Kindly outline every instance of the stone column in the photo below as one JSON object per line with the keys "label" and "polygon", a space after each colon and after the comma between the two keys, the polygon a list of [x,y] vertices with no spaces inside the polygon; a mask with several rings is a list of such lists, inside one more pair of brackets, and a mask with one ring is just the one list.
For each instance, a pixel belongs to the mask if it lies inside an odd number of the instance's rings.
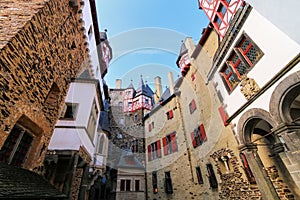
{"label": "stone column", "polygon": [[72,187],[72,182],[75,176],[77,165],[79,157],[79,156],[76,152],[75,155],[71,155],[71,157],[69,161],[68,168],[67,168],[69,173],[67,173],[66,177],[66,181],[65,181],[63,189],[63,193],[67,194],[68,196],[69,197],[70,197],[71,185]]}
{"label": "stone column", "polygon": [[264,200],[265,199],[279,200],[279,198],[274,187],[265,170],[263,165],[257,152],[257,146],[254,144],[247,144],[239,148],[244,154],[251,168],[253,174],[257,183],[259,189],[262,194]]}
{"label": "stone column", "polygon": [[[280,166],[284,171],[285,178],[287,181],[287,183],[295,196],[300,199],[300,176],[298,172],[300,168],[300,125],[295,123],[283,123],[275,127],[273,131],[276,136],[276,138],[280,141],[281,147],[276,143],[272,149],[274,156],[279,160],[278,164],[282,164]],[[286,147],[285,151],[284,147],[282,143],[284,143]],[[281,142],[280,139],[278,139],[281,138]]]}
{"label": "stone column", "polygon": [[83,200],[87,199],[85,198],[88,187],[89,170],[89,166],[87,163],[83,168],[83,174],[81,183],[80,188],[79,194],[78,196],[78,200]]}

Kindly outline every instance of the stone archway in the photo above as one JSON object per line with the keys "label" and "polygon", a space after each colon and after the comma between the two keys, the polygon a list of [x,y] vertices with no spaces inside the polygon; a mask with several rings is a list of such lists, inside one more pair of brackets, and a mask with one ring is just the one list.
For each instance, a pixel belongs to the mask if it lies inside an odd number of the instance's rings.
{"label": "stone archway", "polygon": [[282,123],[289,123],[293,122],[300,121],[300,71],[298,71],[285,78],[284,80],[280,82],[273,92],[271,97],[269,106],[270,112],[273,117],[279,124]]}
{"label": "stone archway", "polygon": [[[251,135],[255,126],[258,125],[263,128],[262,124],[263,125],[262,123],[267,123],[272,127],[276,127],[277,125],[276,121],[273,119],[269,112],[266,111],[262,109],[254,108],[253,108],[244,113],[241,117],[238,123],[237,131],[239,139],[240,145],[247,145],[245,144],[251,143]],[[264,119],[264,121],[260,120]]]}
{"label": "stone archway", "polygon": [[[274,132],[285,145],[285,151],[282,153],[280,155],[288,172],[288,176],[291,176],[291,186],[294,191],[300,191],[300,182],[299,167],[294,166],[300,166],[300,70],[290,75],[280,82],[275,89],[272,94],[270,101],[270,112],[273,118],[278,122],[278,126],[274,128]],[[297,192],[297,197],[300,198],[300,192]]]}
{"label": "stone archway", "polygon": [[284,150],[282,143],[280,143],[279,139],[274,130],[278,125],[269,112],[256,108],[249,110],[242,115],[238,123],[238,133],[241,145],[240,147],[241,151],[245,156],[248,161],[259,188],[263,195],[264,199],[293,199],[294,195],[289,192],[283,194],[279,192],[285,188],[289,188],[288,183],[290,182],[290,178],[286,177],[287,171],[281,159],[278,154]]}

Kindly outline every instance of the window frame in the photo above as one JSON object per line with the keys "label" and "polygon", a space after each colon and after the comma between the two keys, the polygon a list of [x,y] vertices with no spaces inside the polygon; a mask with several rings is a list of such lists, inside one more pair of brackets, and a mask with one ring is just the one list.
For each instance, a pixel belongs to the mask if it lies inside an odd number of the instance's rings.
{"label": "window frame", "polygon": [[[134,181],[135,187],[135,191],[141,191],[141,186],[140,182],[142,182],[138,179],[135,179]],[[137,183],[138,183],[138,184],[137,185]]]}
{"label": "window frame", "polygon": [[124,192],[131,191],[131,179],[121,179],[120,182],[120,191]]}
{"label": "window frame", "polygon": [[216,189],[218,188],[218,183],[213,167],[211,163],[207,163],[206,166],[208,174],[209,183],[211,188]]}
{"label": "window frame", "polygon": [[166,135],[162,140],[163,140],[163,145],[164,153],[165,157],[167,155],[169,155],[178,151],[178,146],[177,142],[176,131],[175,131],[170,134]]}
{"label": "window frame", "polygon": [[191,138],[193,147],[196,148],[200,146],[205,142],[207,141],[207,137],[204,126],[205,125],[201,124],[196,128],[195,128],[193,132],[191,134]]}
{"label": "window frame", "polygon": [[171,108],[166,114],[167,116],[168,121],[169,120],[173,118],[174,116],[173,111]]}
{"label": "window frame", "polygon": [[195,99],[192,99],[190,103],[189,102],[189,106],[190,114],[194,113],[194,112],[197,108],[196,104]]}
{"label": "window frame", "polygon": [[165,174],[165,193],[168,194],[173,194],[173,186],[172,182],[171,173],[170,171],[166,171]]}
{"label": "window frame", "polygon": [[148,161],[151,161],[156,159],[161,158],[161,145],[160,140],[156,140],[158,141],[153,142],[150,144],[149,144],[147,148],[148,148]]}
{"label": "window frame", "polygon": [[[76,120],[77,115],[78,113],[79,107],[79,103],[67,102],[65,102],[64,106],[59,119],[62,120]],[[70,108],[71,106],[72,115],[71,117],[67,116],[66,116],[69,112],[68,113],[68,108]]]}
{"label": "window frame", "polygon": [[194,169],[196,169],[196,173],[198,182],[198,184],[204,184],[204,182],[201,170],[200,166],[198,166]]}
{"label": "window frame", "polygon": [[[243,32],[240,37],[235,44],[228,57],[225,61],[219,72],[220,75],[223,82],[228,93],[231,94],[233,91],[239,84],[241,80],[241,76],[248,74],[251,69],[257,64],[264,54],[263,52],[249,36],[244,32]],[[253,46],[254,47],[257,53],[257,57],[255,61],[253,62],[251,61],[247,55],[247,54],[250,50]],[[241,75],[239,71],[238,72],[238,67],[241,62],[244,66],[246,71],[245,74]],[[244,51],[241,47],[244,41],[246,41],[247,39],[250,43],[246,48]],[[232,75],[234,79],[236,84],[231,84],[231,83],[229,79]],[[235,63],[232,61],[234,56],[238,56],[238,60]],[[228,75],[225,73],[228,68],[232,72]]]}
{"label": "window frame", "polygon": [[[1,162],[7,163],[9,165],[20,167],[22,167],[25,162],[30,151],[34,140],[34,136],[32,133],[22,126],[16,123],[8,136],[5,141],[2,147],[0,152],[0,156],[4,156],[1,158]],[[12,141],[9,141],[13,135],[12,134],[16,133],[17,131],[17,135],[16,140]],[[23,150],[21,149],[23,145],[27,146],[25,150],[26,152],[22,154]],[[29,142],[23,141],[25,137],[27,137],[32,140]],[[19,161],[20,162],[16,162],[16,160],[20,155],[22,159],[18,159]],[[13,147],[9,151],[9,145],[10,147],[13,143]],[[7,154],[2,152],[8,151],[9,155],[5,156]],[[15,131],[14,133],[12,132]]]}
{"label": "window frame", "polygon": [[131,152],[134,153],[138,153],[138,140],[136,139],[132,141],[131,142]]}
{"label": "window frame", "polygon": [[152,173],[152,180],[153,194],[159,193],[158,192],[158,186],[157,173],[158,172],[154,171]]}

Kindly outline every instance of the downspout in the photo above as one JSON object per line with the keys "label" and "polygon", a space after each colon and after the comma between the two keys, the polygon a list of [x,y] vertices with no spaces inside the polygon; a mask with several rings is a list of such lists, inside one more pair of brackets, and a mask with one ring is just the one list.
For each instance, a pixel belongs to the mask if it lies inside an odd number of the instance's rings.
{"label": "downspout", "polygon": [[[184,138],[184,140],[187,141],[187,137],[185,126],[184,120],[183,119],[183,115],[180,103],[180,101],[178,101],[179,95],[180,97],[180,93],[179,91],[175,91],[175,94],[174,92],[176,99],[175,97],[176,104],[179,110],[180,114],[181,121],[182,127]],[[195,181],[193,173],[192,163],[191,158],[191,152],[189,147],[188,142],[185,142],[186,146],[187,154],[188,154],[188,158],[192,179],[193,183]]]}

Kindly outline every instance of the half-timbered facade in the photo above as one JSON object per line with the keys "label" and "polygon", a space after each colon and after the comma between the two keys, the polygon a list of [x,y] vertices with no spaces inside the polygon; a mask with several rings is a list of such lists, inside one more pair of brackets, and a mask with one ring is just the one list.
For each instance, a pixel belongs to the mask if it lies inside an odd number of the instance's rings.
{"label": "half-timbered facade", "polygon": [[216,31],[219,35],[221,39],[224,37],[229,25],[232,18],[244,1],[245,0],[199,0],[199,8],[203,10],[213,25]]}

